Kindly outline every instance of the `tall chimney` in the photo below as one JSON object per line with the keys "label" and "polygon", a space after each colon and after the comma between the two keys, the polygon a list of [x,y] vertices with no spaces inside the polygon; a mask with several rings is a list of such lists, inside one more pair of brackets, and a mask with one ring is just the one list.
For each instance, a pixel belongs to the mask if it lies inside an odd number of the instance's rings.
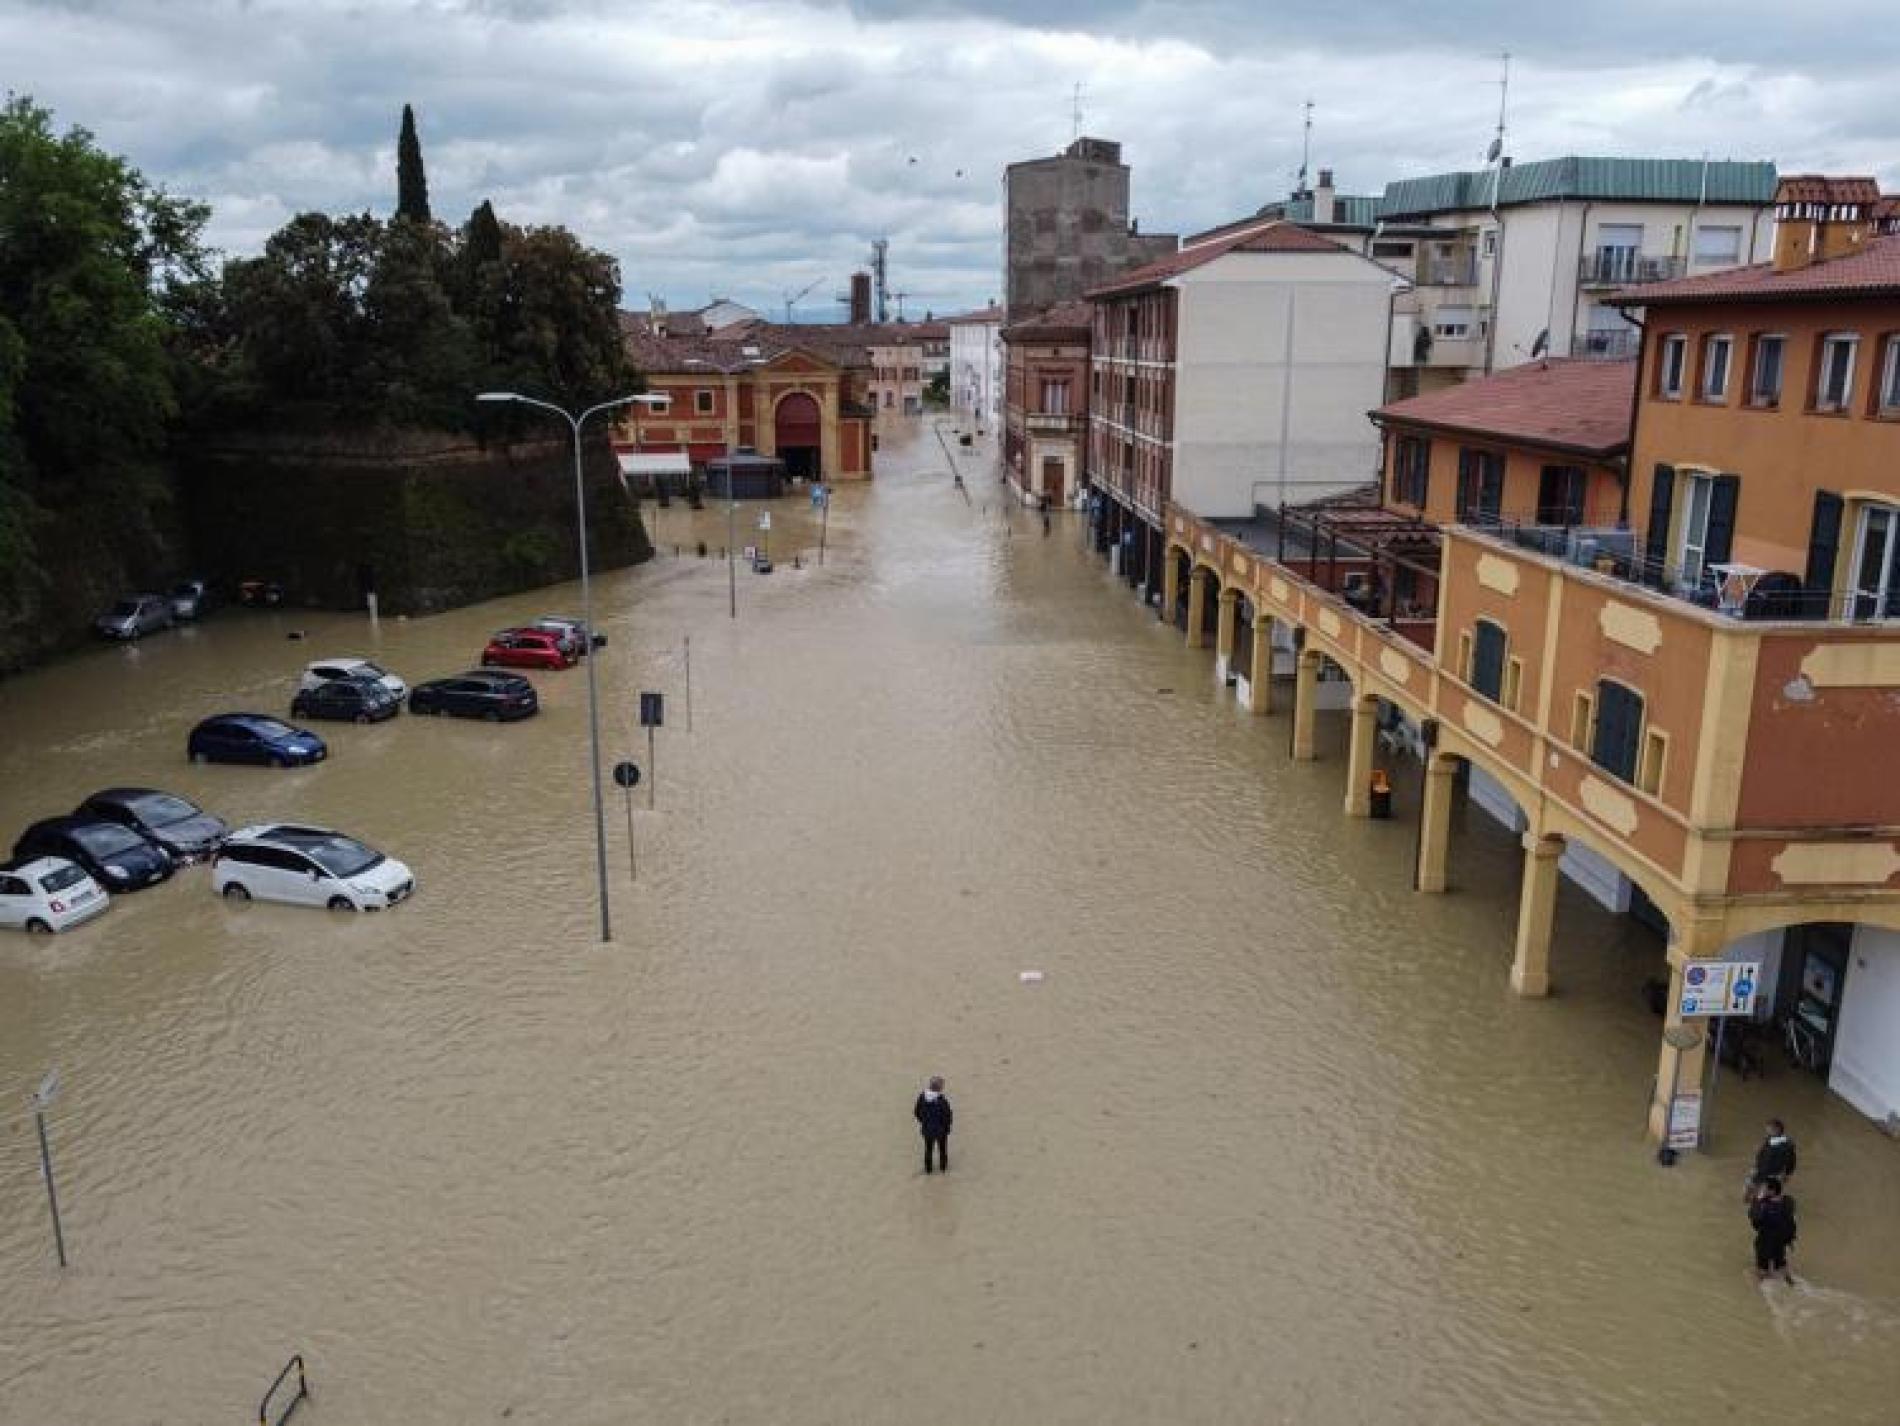
{"label": "tall chimney", "polygon": [[854,325],[869,324],[871,317],[871,275],[866,272],[853,272],[850,282],[849,322]]}
{"label": "tall chimney", "polygon": [[1313,221],[1317,223],[1330,223],[1335,221],[1335,195],[1333,170],[1322,167],[1318,172],[1318,178],[1313,197]]}

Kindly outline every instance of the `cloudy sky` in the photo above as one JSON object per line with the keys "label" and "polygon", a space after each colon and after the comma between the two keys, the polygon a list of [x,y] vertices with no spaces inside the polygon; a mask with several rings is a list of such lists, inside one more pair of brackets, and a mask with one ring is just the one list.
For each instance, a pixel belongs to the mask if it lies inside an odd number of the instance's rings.
{"label": "cloudy sky", "polygon": [[1299,163],[1302,100],[1315,100],[1314,165],[1336,168],[1342,191],[1377,192],[1387,179],[1477,164],[1497,122],[1499,50],[1512,51],[1509,150],[1521,160],[1572,153],[1773,158],[1783,169],[1870,173],[1900,189],[1900,115],[1891,88],[1900,48],[1890,0],[1729,0],[1717,7],[1666,0],[1606,0],[1561,7],[1506,0],[1350,0],[1332,5],[1271,0],[688,0],[658,5],[567,0],[0,0],[0,86],[31,95],[171,188],[213,204],[212,241],[231,253],[250,252],[296,211],[390,210],[400,105],[417,106],[435,214],[458,222],[485,196],[511,221],[563,223],[620,259],[630,306],[658,293],[678,309],[723,294],[783,313],[786,295],[815,282],[798,315],[825,318],[875,236],[890,237],[892,281],[912,314],[975,306],[999,290],[1001,167],[1067,143],[1074,85],[1082,84],[1083,131],[1123,141],[1144,228],[1187,231],[1243,213],[1285,192]]}

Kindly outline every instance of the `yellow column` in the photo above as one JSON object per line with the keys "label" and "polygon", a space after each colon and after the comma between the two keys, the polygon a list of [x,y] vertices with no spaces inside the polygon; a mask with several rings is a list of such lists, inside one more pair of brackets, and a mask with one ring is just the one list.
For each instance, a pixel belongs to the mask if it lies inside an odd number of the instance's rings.
{"label": "yellow column", "polygon": [[1315,725],[1317,686],[1322,656],[1317,650],[1303,650],[1297,655],[1292,718],[1291,755],[1294,760],[1306,761],[1315,759]]}
{"label": "yellow column", "polygon": [[1373,759],[1378,701],[1375,696],[1355,695],[1349,708],[1350,729],[1344,813],[1351,817],[1367,817],[1370,813],[1370,781]]}
{"label": "yellow column", "polygon": [[1429,756],[1425,771],[1425,784],[1419,845],[1418,888],[1421,892],[1443,893],[1447,886],[1448,849],[1457,760],[1447,755],[1434,753]]}
{"label": "yellow column", "polygon": [[1197,567],[1191,571],[1188,596],[1186,642],[1189,648],[1202,648],[1205,644],[1203,628],[1206,592],[1210,574],[1205,568]]}
{"label": "yellow column", "polygon": [[1252,666],[1249,678],[1252,713],[1263,714],[1271,712],[1272,704],[1271,676],[1272,670],[1272,643],[1273,621],[1270,615],[1256,614],[1253,620]]}
{"label": "yellow column", "polygon": [[1525,856],[1514,958],[1509,981],[1514,991],[1524,997],[1542,997],[1549,992],[1549,960],[1559,879],[1559,862],[1564,846],[1562,837],[1540,835],[1533,830],[1523,834]]}
{"label": "yellow column", "polygon": [[[1669,1101],[1672,1085],[1677,1094],[1700,1094],[1703,1080],[1711,1021],[1699,1019],[1685,1021],[1679,1016],[1685,967],[1690,960],[1715,958],[1724,945],[1719,922],[1690,922],[1683,933],[1669,948],[1670,979],[1667,1008],[1656,1079],[1648,1119],[1648,1131],[1651,1141],[1661,1143],[1666,1135]],[[1680,1048],[1685,1029],[1699,1032],[1695,1046]]]}
{"label": "yellow column", "polygon": [[1222,675],[1229,673],[1234,650],[1234,642],[1239,592],[1231,588],[1226,588],[1219,594],[1216,640],[1217,666]]}
{"label": "yellow column", "polygon": [[1163,620],[1171,623],[1180,594],[1179,583],[1179,566],[1174,546],[1167,546],[1164,551],[1163,609],[1162,614]]}

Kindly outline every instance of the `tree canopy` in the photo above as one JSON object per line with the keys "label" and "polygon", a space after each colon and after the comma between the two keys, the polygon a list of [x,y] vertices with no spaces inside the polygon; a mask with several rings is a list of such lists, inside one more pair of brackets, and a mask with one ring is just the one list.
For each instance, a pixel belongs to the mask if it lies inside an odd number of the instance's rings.
{"label": "tree canopy", "polygon": [[17,618],[31,618],[46,576],[41,541],[52,513],[91,525],[102,539],[137,547],[155,541],[155,512],[165,504],[164,456],[177,399],[165,342],[173,294],[205,278],[205,258],[198,239],[208,210],[154,188],[122,159],[104,153],[83,128],[55,134],[50,114],[25,97],[11,97],[0,111],[0,602]]}

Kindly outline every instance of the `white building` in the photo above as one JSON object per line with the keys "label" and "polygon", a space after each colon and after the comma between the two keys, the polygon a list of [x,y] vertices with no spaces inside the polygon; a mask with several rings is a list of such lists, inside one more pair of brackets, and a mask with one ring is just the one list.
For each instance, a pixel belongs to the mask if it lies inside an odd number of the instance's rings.
{"label": "white building", "polygon": [[1392,338],[1395,396],[1411,395],[1545,355],[1620,358],[1635,355],[1638,329],[1602,300],[1615,291],[1687,275],[1701,275],[1767,258],[1777,173],[1770,162],[1568,157],[1514,165],[1507,156],[1498,168],[1436,175],[1388,183],[1365,250],[1416,288],[1400,301]]}
{"label": "white building", "polygon": [[1393,274],[1360,254],[1287,221],[1236,225],[1089,293],[1096,306],[1089,462],[1091,483],[1156,531],[1163,504],[1170,500],[1208,519],[1251,516],[1257,508],[1305,501],[1371,482],[1377,474],[1380,440],[1366,413],[1382,404]]}
{"label": "white building", "polygon": [[1003,310],[995,305],[944,319],[949,331],[949,387],[951,408],[986,432],[999,429],[1002,418],[1002,402],[1004,355],[1002,342]]}

